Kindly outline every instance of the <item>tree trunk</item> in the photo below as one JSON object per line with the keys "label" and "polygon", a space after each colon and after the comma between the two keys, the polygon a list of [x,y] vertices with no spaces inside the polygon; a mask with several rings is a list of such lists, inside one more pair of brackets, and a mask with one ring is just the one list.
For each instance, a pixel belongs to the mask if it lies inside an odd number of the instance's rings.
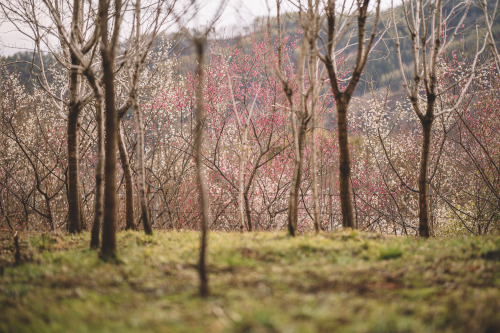
{"label": "tree trunk", "polygon": [[193,155],[195,160],[197,173],[197,181],[199,196],[199,207],[202,215],[201,222],[201,229],[200,252],[198,269],[200,280],[200,296],[207,297],[209,293],[206,263],[207,233],[209,218],[209,205],[207,192],[203,169],[203,163],[201,159],[201,151],[203,132],[204,119],[203,86],[203,76],[204,48],[205,39],[200,38],[195,40],[195,44],[198,58],[197,75],[199,81],[196,90],[196,124],[194,136],[194,150]]}
{"label": "tree trunk", "polygon": [[145,189],[145,178],[144,155],[144,127],[142,115],[139,105],[137,101],[137,97],[134,92],[132,96],[132,101],[136,125],[138,139],[137,148],[138,171],[139,200],[141,208],[141,216],[145,233],[151,235],[152,233],[151,223],[149,217]]}
{"label": "tree trunk", "polygon": [[[312,184],[313,202],[313,206],[314,228],[316,233],[320,233],[320,224],[319,203],[317,173],[317,149],[315,141],[315,134],[314,125],[315,127],[314,114],[313,117],[313,125],[311,133],[312,150],[311,153],[312,154],[311,159],[312,166],[311,170],[312,174]],[[314,108],[313,111],[314,113]]]}
{"label": "tree trunk", "polygon": [[348,102],[343,101],[343,97],[336,99],[337,107],[337,122],[339,146],[339,187],[342,218],[342,224],[344,228],[354,228],[354,218],[352,200],[351,181],[350,183],[351,173],[351,165],[349,148],[348,135],[347,115],[348,109]]}
{"label": "tree trunk", "polygon": [[46,193],[44,195],[47,212],[47,217],[51,231],[54,231],[55,229],[52,212],[51,208],[50,201]]}
{"label": "tree trunk", "polygon": [[429,213],[428,190],[428,169],[430,153],[432,122],[425,118],[421,121],[422,125],[422,131],[423,135],[422,142],[422,148],[420,166],[418,182],[419,186],[419,236],[426,238],[430,236],[429,221]]}
{"label": "tree trunk", "polygon": [[123,130],[120,125],[120,121],[118,121],[118,145],[121,164],[123,170],[125,181],[126,203],[126,230],[134,229],[134,208],[133,191],[132,174],[129,161],[124,142],[123,137]]}
{"label": "tree trunk", "polygon": [[95,195],[94,218],[91,234],[91,242],[90,247],[96,250],[99,246],[99,241],[100,231],[103,215],[103,207],[102,203],[103,189],[104,157],[104,135],[103,112],[102,105],[98,104],[96,114],[98,136],[97,141],[97,146],[98,150],[97,155],[97,160],[95,174]]}
{"label": "tree trunk", "polygon": [[70,105],[70,110],[68,118],[67,136],[68,148],[68,214],[69,232],[74,234],[81,232],[80,210],[79,193],[78,185],[79,187],[78,163],[79,159],[78,152],[78,111],[76,110],[79,106],[73,104]]}
{"label": "tree trunk", "polygon": [[294,144],[299,149],[296,149],[294,160],[294,167],[291,184],[289,201],[288,210],[288,231],[291,236],[295,236],[297,228],[298,222],[298,213],[299,191],[301,182],[303,159],[303,153],[305,145],[304,140],[307,126],[307,122],[301,119],[297,135],[297,139]]}
{"label": "tree trunk", "polygon": [[[70,49],[71,67],[69,71],[69,105],[67,134],[68,150],[68,211],[69,233],[78,233],[82,231],[81,208],[80,197],[78,139],[78,118],[80,110],[79,91],[81,84],[80,70],[78,69],[79,63],[78,59],[74,53]],[[72,23],[71,42],[78,47],[81,42],[81,26],[83,10],[82,2],[74,0],[72,16]]]}
{"label": "tree trunk", "polygon": [[99,245],[100,232],[103,218],[103,198],[104,162],[104,123],[103,119],[104,115],[104,109],[102,89],[97,85],[94,85],[95,99],[95,106],[96,114],[95,114],[97,126],[96,125],[97,133],[97,159],[95,171],[95,191],[94,214],[94,220],[91,231],[91,240],[90,245],[91,249],[97,249]]}
{"label": "tree trunk", "polygon": [[104,76],[105,102],[105,128],[106,132],[105,141],[105,177],[104,200],[104,212],[102,236],[101,251],[101,257],[105,259],[109,258],[114,259],[116,256],[116,234],[117,212],[117,187],[116,183],[117,141],[118,119],[115,105],[114,70],[113,58],[108,55],[104,50],[102,56]]}
{"label": "tree trunk", "polygon": [[79,203],[80,223],[80,230],[87,230],[86,217],[85,213],[83,197],[82,190],[82,184],[80,183],[81,179],[79,177],[78,196]]}
{"label": "tree trunk", "polygon": [[[110,6],[110,2],[103,0],[99,0],[98,9],[98,19],[100,26],[100,45],[102,61],[103,79],[105,102],[105,173],[104,200],[104,211],[100,257],[105,260],[116,260],[116,235],[117,213],[117,187],[116,174],[118,123],[118,116],[115,101],[115,82],[114,63],[116,56],[116,51],[118,47],[119,33],[122,16],[122,4],[121,0],[114,0],[114,9],[111,20],[109,16]],[[109,23],[114,20],[111,38],[108,30]]]}
{"label": "tree trunk", "polygon": [[246,193],[245,191],[244,195],[245,211],[247,219],[248,227],[248,231],[250,231],[251,232],[253,230],[251,218],[251,213],[249,200],[247,191]]}
{"label": "tree trunk", "polygon": [[245,219],[244,196],[244,176],[246,160],[246,145],[248,128],[246,125],[243,130],[241,147],[240,152],[239,178],[239,204],[240,226],[240,232],[244,232]]}

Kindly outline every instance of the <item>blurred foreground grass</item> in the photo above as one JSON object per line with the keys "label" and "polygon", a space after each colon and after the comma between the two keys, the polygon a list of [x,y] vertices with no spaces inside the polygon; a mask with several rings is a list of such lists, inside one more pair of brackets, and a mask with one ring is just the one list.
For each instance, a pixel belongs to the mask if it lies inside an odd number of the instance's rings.
{"label": "blurred foreground grass", "polygon": [[0,254],[0,332],[500,332],[500,237],[439,239],[422,240],[410,238],[397,238],[352,231],[343,231],[332,234],[306,235],[290,238],[283,233],[209,233],[209,277],[211,296],[205,300],[198,298],[196,265],[198,252],[198,234],[190,231],[176,232],[157,231],[154,236],[146,236],[140,232],[121,232],[118,237],[120,264],[105,263],[98,260],[96,253],[88,249],[89,236],[37,235],[21,235],[21,263],[15,266],[13,240],[4,237]]}

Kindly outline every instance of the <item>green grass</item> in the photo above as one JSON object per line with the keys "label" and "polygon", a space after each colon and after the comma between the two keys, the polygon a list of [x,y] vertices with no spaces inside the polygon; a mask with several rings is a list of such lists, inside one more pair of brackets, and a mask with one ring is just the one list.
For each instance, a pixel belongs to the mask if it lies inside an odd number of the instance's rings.
{"label": "green grass", "polygon": [[422,240],[410,238],[397,238],[352,231],[289,238],[285,233],[210,233],[208,262],[211,296],[207,299],[198,298],[198,280],[196,269],[199,235],[194,232],[173,232],[160,232],[148,237],[139,232],[121,232],[118,238],[120,264],[105,263],[98,259],[97,253],[88,249],[89,235],[73,236],[53,235],[21,236],[22,263],[14,265],[14,243],[7,237],[3,238],[0,256],[0,332],[413,332],[500,332],[500,276],[499,269],[500,237],[439,239]]}

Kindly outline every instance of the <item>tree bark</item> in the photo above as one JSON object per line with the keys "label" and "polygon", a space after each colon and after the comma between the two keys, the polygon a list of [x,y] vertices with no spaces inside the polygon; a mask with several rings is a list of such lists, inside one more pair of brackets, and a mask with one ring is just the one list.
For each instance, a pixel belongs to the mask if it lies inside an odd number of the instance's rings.
{"label": "tree bark", "polygon": [[97,135],[97,160],[95,174],[95,196],[94,217],[94,221],[91,232],[91,242],[90,247],[96,250],[99,246],[100,231],[103,215],[103,207],[102,203],[103,189],[104,160],[104,131],[103,114],[102,97],[97,96],[98,99],[96,107]]}
{"label": "tree bark", "polygon": [[115,106],[114,85],[114,66],[113,59],[103,52],[104,87],[105,93],[105,177],[104,200],[104,212],[101,249],[101,256],[105,258],[109,257],[112,258],[116,257],[116,233],[117,211],[117,205],[116,164],[117,139],[118,119]]}
{"label": "tree bark", "polygon": [[239,204],[240,226],[240,232],[244,232],[245,219],[244,196],[244,178],[246,159],[246,149],[247,141],[248,125],[245,125],[243,129],[242,139],[240,153],[239,177]]}
{"label": "tree bark", "polygon": [[[135,7],[136,32],[135,69],[134,76],[132,80],[132,90],[130,96],[136,122],[138,141],[137,149],[138,165],[139,200],[141,208],[141,216],[145,233],[151,236],[152,232],[151,222],[149,217],[145,189],[146,184],[145,180],[144,153],[144,127],[142,115],[138,101],[137,91],[138,92],[139,79],[143,64],[139,56],[140,52],[141,26],[141,0],[136,0]],[[151,46],[151,42],[148,47],[148,50]]]}
{"label": "tree bark", "polygon": [[[315,127],[314,114],[313,117],[313,125],[311,135],[311,142],[312,148],[311,155],[312,153],[311,160],[312,168],[311,166],[312,178],[312,182],[313,202],[313,206],[314,228],[316,233],[320,233],[320,223],[321,223],[319,211],[319,198],[318,194],[317,165],[317,149],[315,141],[315,134],[314,125]],[[314,108],[313,111],[314,113]]]}
{"label": "tree bark", "polygon": [[110,21],[109,15],[110,3],[106,0],[99,0],[98,13],[101,34],[100,38],[101,44],[100,46],[102,59],[103,77],[105,101],[105,176],[104,199],[104,210],[102,236],[100,258],[116,260],[116,235],[117,213],[117,194],[116,173],[117,151],[118,121],[118,116],[115,101],[115,82],[114,63],[116,56],[116,51],[118,46],[119,32],[121,21],[122,2],[119,0],[115,0],[113,16],[114,21],[112,34],[110,39],[108,26]]}
{"label": "tree bark", "polygon": [[249,203],[248,193],[245,191],[244,195],[245,211],[247,219],[248,227],[248,231],[250,231],[251,232],[253,230],[251,218],[250,201]]}
{"label": "tree bark", "polygon": [[307,127],[307,122],[303,120],[300,120],[297,136],[297,140],[294,140],[297,147],[295,154],[294,161],[294,167],[291,184],[289,200],[288,211],[288,231],[291,236],[295,236],[297,230],[298,220],[298,212],[299,192],[301,181],[302,176],[303,160],[303,155],[305,144],[305,135]]}
{"label": "tree bark", "polygon": [[121,164],[124,175],[125,181],[126,203],[126,230],[134,229],[134,208],[133,189],[132,174],[128,157],[123,138],[123,130],[120,125],[121,121],[118,121],[118,145]]}
{"label": "tree bark", "polygon": [[147,204],[145,189],[145,178],[144,155],[144,127],[142,115],[139,105],[137,101],[137,97],[134,92],[131,97],[134,113],[136,124],[138,140],[137,147],[138,172],[139,200],[141,208],[141,217],[145,233],[150,235],[152,234],[152,230]]}
{"label": "tree bark", "polygon": [[204,169],[201,152],[203,133],[203,128],[205,117],[204,113],[203,90],[203,85],[204,75],[203,71],[204,59],[204,46],[205,40],[201,38],[196,38],[195,43],[198,60],[197,72],[198,82],[196,90],[196,123],[194,137],[193,155],[195,160],[197,175],[197,181],[199,196],[199,206],[202,217],[200,229],[201,229],[200,251],[198,269],[200,281],[200,296],[207,297],[209,293],[208,280],[206,265],[207,232],[209,220],[209,199],[207,193],[206,185],[204,177]]}
{"label": "tree bark", "polygon": [[342,217],[342,224],[344,228],[354,228],[354,217],[352,200],[351,181],[350,183],[351,173],[351,162],[349,149],[347,117],[348,105],[342,98],[336,99],[337,107],[337,125],[339,145],[339,189]]}
{"label": "tree bark", "polygon": [[80,210],[79,193],[78,185],[79,186],[78,164],[79,160],[78,151],[78,105],[75,105],[75,97],[71,93],[72,104],[70,101],[70,110],[68,118],[67,136],[68,148],[68,214],[69,232],[73,234],[81,232]]}
{"label": "tree bark", "polygon": [[[67,133],[68,149],[68,220],[70,233],[80,233],[82,229],[81,211],[80,196],[78,141],[78,118],[80,111],[79,89],[81,85],[81,80],[78,57],[70,50],[70,55],[71,67],[69,70],[69,105]],[[83,11],[82,3],[78,0],[74,0],[73,4],[71,38],[71,43],[79,46],[82,40],[81,33],[81,27]]]}
{"label": "tree bark", "polygon": [[79,178],[78,194],[79,206],[80,220],[79,218],[80,224],[80,231],[87,230],[86,217],[85,213],[83,196],[82,192],[82,188],[81,179]]}
{"label": "tree bark", "polygon": [[431,133],[433,121],[425,118],[421,121],[422,125],[422,131],[423,135],[422,140],[422,148],[418,181],[419,187],[419,236],[427,238],[430,236],[429,219],[428,185],[428,170],[430,153]]}

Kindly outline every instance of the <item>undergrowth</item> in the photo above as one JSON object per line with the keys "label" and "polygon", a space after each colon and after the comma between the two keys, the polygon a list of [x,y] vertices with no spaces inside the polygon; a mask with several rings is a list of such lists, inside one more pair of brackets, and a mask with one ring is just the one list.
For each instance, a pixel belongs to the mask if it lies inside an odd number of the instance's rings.
{"label": "undergrowth", "polygon": [[500,278],[499,269],[500,237],[436,239],[425,240],[391,237],[353,231],[344,231],[331,234],[307,235],[291,238],[282,233],[209,233],[208,271],[211,295],[206,300],[198,297],[198,281],[196,267],[200,234],[190,231],[158,231],[151,237],[139,232],[123,232],[119,234],[119,264],[100,261],[97,252],[89,250],[89,238],[87,234],[75,236],[53,234],[20,236],[21,260],[14,261],[15,247],[11,239],[3,239],[0,257],[0,332],[415,332],[500,332]]}

